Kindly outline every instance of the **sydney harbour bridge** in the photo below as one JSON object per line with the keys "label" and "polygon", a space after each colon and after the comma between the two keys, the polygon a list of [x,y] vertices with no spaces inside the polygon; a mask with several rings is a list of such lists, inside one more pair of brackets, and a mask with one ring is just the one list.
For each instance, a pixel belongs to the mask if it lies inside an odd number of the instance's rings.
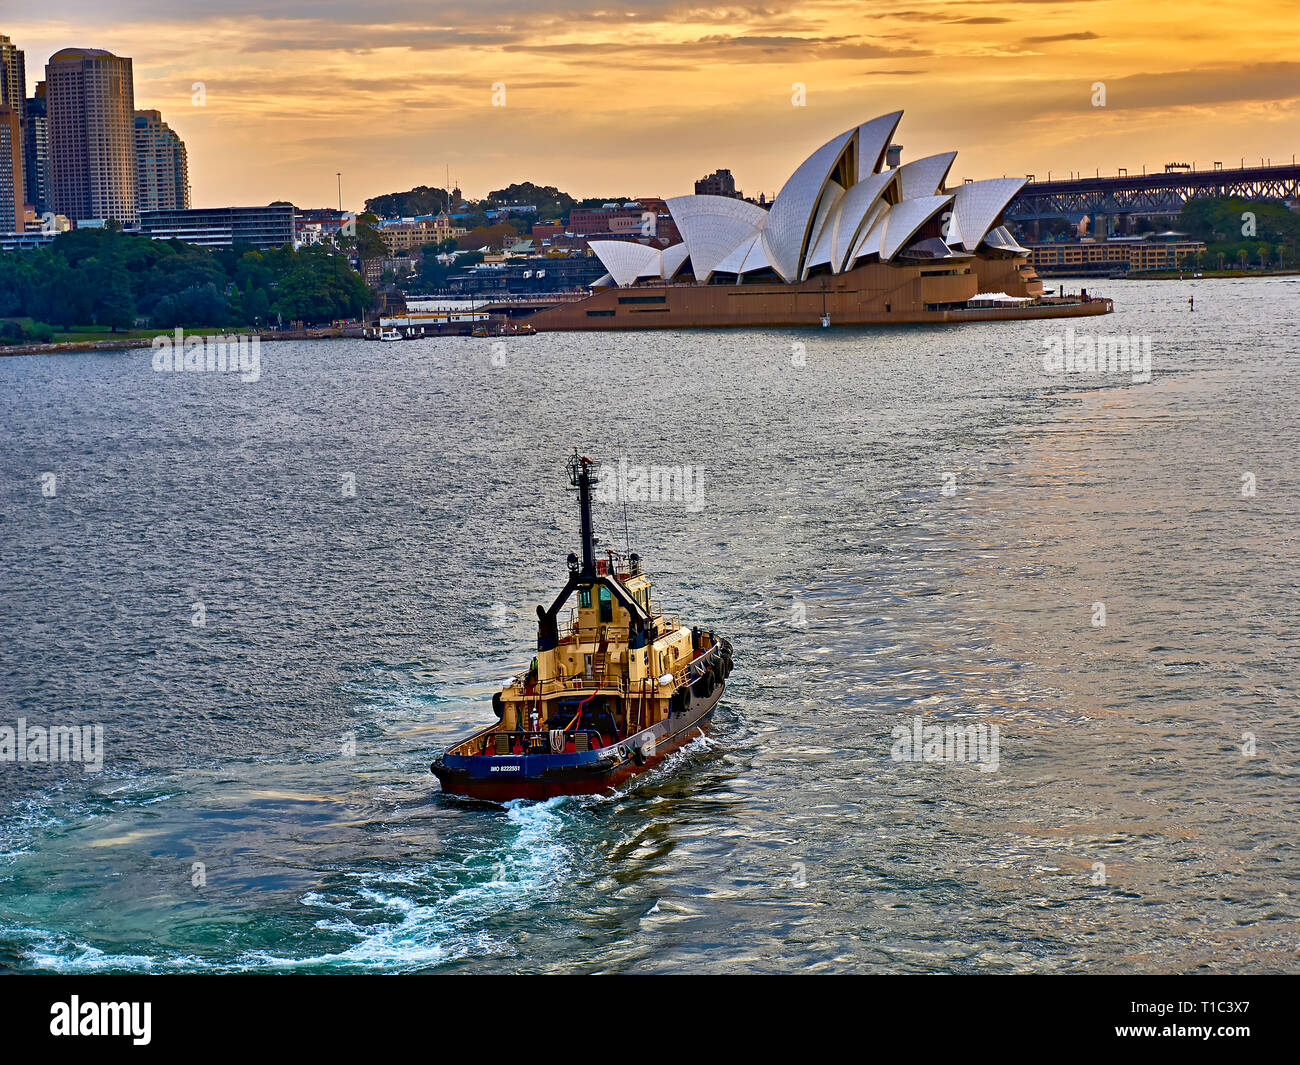
{"label": "sydney harbour bridge", "polygon": [[1089,233],[1127,233],[1136,218],[1177,217],[1186,201],[1201,197],[1239,197],[1244,199],[1300,202],[1300,167],[1293,161],[1287,164],[1253,166],[1225,169],[1216,164],[1213,170],[1198,170],[1172,165],[1162,173],[1130,175],[1122,171],[1117,176],[1041,181],[1031,178],[1011,202],[1005,213],[1006,221],[1014,223],[1032,240],[1045,220],[1063,219],[1076,224],[1084,217],[1090,218]]}

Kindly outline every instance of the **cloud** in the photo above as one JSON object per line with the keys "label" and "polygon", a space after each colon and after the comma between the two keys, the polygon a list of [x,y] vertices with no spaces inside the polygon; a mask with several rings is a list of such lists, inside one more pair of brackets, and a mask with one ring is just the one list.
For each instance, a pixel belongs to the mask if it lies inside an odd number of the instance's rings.
{"label": "cloud", "polygon": [[[27,50],[29,81],[36,81],[48,55],[66,45],[101,46],[134,59],[137,107],[158,107],[188,144],[196,202],[333,202],[336,170],[356,198],[441,180],[445,161],[470,191],[500,187],[512,178],[556,183],[578,194],[683,192],[705,171],[730,164],[747,192],[770,191],[817,143],[867,117],[903,106],[909,157],[957,148],[963,176],[1106,165],[1103,143],[1123,165],[1158,164],[1152,152],[1278,155],[1291,151],[1300,69],[1277,56],[1296,55],[1300,26],[1277,0],[1240,0],[1228,20],[1215,0],[1124,7],[1110,0],[891,0],[864,8],[860,0],[804,0],[798,5],[697,0],[303,0],[111,0],[55,0],[55,4],[14,9],[3,30]],[[1108,108],[1091,108],[1091,83],[1106,81]],[[491,108],[490,85],[508,85],[509,107]],[[207,107],[190,107],[190,85],[207,82]],[[807,108],[791,107],[790,84],[807,83]]]}
{"label": "cloud", "polygon": [[[816,60],[916,57],[932,55],[927,49],[880,44],[870,39],[846,36],[823,37],[726,35],[716,34],[689,40],[670,42],[656,41],[612,43],[600,46],[598,50],[602,56],[616,56],[620,66],[640,60],[647,62],[673,57],[681,57],[700,62],[750,64],[758,57],[789,62]],[[503,49],[508,52],[581,56],[584,63],[589,61],[594,48],[588,41],[554,43],[534,42],[509,44]]]}
{"label": "cloud", "polygon": [[1076,32],[1042,36],[1032,36],[1023,38],[1022,43],[1028,45],[1057,42],[1094,40],[1101,39],[1098,35],[1090,31]]}

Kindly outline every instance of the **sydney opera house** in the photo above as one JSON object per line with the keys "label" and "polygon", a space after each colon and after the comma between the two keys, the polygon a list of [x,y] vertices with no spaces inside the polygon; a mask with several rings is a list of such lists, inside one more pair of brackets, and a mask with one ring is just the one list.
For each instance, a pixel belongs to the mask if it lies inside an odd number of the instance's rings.
{"label": "sydney opera house", "polygon": [[541,309],[527,318],[538,329],[607,329],[745,325],[858,324],[1072,316],[1107,312],[1108,300],[1047,300],[1022,248],[1000,220],[1025,179],[1003,178],[946,185],[956,152],[946,152],[891,167],[886,165],[901,110],[852,128],[818,148],[792,174],[768,208],[739,199],[708,195],[682,196],[665,201],[683,241],[663,249],[628,240],[591,241],[590,246],[607,270],[584,299]]}

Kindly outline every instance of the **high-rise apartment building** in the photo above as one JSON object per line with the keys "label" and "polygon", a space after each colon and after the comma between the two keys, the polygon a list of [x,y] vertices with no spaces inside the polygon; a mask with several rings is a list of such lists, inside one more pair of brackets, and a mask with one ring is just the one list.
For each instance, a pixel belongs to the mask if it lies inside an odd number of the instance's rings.
{"label": "high-rise apartment building", "polygon": [[137,211],[188,209],[190,204],[186,147],[182,140],[163,120],[158,110],[137,110],[134,115],[134,130],[137,164]]}
{"label": "high-rise apartment building", "polygon": [[22,125],[19,113],[8,105],[0,104],[0,231],[23,232],[25,216],[23,176]]}
{"label": "high-rise apartment building", "polygon": [[9,37],[0,34],[0,104],[6,105],[14,109],[21,119],[24,112],[24,105],[27,93],[24,52],[15,46]]}
{"label": "high-rise apartment building", "polygon": [[68,48],[53,54],[46,67],[46,91],[50,168],[49,209],[75,220],[114,219],[122,223],[134,222],[138,214],[132,61],[100,49]]}
{"label": "high-rise apartment building", "polygon": [[[25,113],[26,92],[25,57],[23,50],[16,47],[8,36],[0,35],[0,106],[7,106],[16,114],[20,130],[20,156],[22,152],[21,140]],[[0,220],[0,227],[7,228],[9,215],[6,207]],[[24,172],[23,188],[29,188],[30,181]],[[19,206],[21,211],[22,199],[20,193]]]}
{"label": "high-rise apartment building", "polygon": [[23,133],[25,195],[28,203],[32,205],[38,214],[48,211],[49,181],[48,127],[46,105],[45,82],[37,82],[34,96],[27,99]]}

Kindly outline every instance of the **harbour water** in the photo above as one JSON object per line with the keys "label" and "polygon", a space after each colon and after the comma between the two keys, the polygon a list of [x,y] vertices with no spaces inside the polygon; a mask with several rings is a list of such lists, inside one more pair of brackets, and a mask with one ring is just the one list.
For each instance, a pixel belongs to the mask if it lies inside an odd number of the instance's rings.
{"label": "harbour water", "polygon": [[[60,971],[414,971],[1297,972],[1300,947],[1300,721],[1296,546],[1300,512],[1300,280],[1108,282],[1117,313],[1075,324],[1075,334],[1150,337],[1151,375],[1045,372],[1043,356],[1062,324],[449,338],[390,344],[326,340],[264,346],[258,381],[218,373],[156,374],[147,351],[0,358],[0,727],[102,726],[103,768],[66,761],[0,761],[0,969]],[[712,735],[612,796],[494,806],[441,796],[427,766],[436,751],[491,717],[490,692],[531,655],[536,605],[557,592],[577,531],[561,465],[575,446],[605,462],[692,467],[703,502],[631,503],[628,528],[666,606],[731,638],[737,662]],[[895,758],[918,717],[924,726],[998,727],[993,761]],[[622,547],[624,507],[597,507],[598,534]]]}

